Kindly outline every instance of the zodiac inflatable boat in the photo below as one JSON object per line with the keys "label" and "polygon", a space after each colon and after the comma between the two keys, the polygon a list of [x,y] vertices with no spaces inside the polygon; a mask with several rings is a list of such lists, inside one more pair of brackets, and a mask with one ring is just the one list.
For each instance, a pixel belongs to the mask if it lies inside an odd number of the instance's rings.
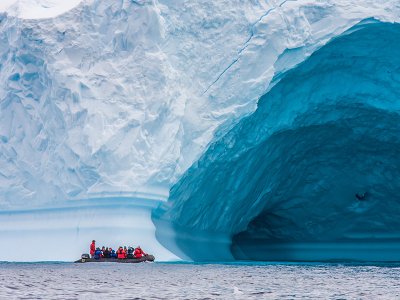
{"label": "zodiac inflatable boat", "polygon": [[98,259],[90,258],[89,254],[82,254],[81,259],[75,261],[75,263],[81,263],[94,262],[98,263],[105,262],[126,263],[135,263],[148,262],[152,262],[156,259],[153,255],[146,255],[140,258],[128,258],[124,259],[110,258],[102,258]]}

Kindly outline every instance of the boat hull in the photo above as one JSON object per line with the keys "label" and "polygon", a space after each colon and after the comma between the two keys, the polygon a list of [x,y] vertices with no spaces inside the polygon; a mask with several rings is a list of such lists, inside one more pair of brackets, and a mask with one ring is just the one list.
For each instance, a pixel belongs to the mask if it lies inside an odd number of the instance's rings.
{"label": "boat hull", "polygon": [[93,259],[95,258],[83,259],[83,258],[76,261],[74,262],[77,263],[86,263],[91,262],[98,263],[105,262],[124,263],[135,263],[148,262],[146,261],[153,262],[155,259],[156,258],[152,255],[147,255],[140,258],[126,259],[109,258]]}

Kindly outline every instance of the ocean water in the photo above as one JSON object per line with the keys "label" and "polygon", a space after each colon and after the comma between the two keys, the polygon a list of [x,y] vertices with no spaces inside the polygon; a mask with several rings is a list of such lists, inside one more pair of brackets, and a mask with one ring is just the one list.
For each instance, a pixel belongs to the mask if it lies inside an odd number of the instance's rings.
{"label": "ocean water", "polygon": [[134,264],[98,263],[77,264],[69,263],[0,263],[0,299],[322,299],[400,299],[400,265],[374,265],[312,264],[287,264],[283,263],[269,264],[201,264],[179,263],[150,263]]}

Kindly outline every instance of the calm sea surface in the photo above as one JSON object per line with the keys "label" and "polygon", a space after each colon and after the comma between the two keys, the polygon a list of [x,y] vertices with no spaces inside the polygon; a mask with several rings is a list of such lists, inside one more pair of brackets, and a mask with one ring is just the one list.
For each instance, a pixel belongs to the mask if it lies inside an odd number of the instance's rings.
{"label": "calm sea surface", "polygon": [[322,299],[400,299],[400,265],[359,266],[334,264],[214,264],[152,263],[133,264],[99,263],[74,264],[69,263],[0,263],[0,299]]}

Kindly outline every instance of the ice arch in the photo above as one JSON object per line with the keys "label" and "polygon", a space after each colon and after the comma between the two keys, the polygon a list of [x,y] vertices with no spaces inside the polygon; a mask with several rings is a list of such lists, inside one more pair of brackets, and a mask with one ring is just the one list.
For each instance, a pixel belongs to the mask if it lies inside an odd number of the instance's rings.
{"label": "ice arch", "polygon": [[[386,261],[400,259],[400,114],[400,24],[366,22],[355,27],[330,42],[297,67],[283,75],[278,83],[260,99],[255,113],[243,119],[223,137],[213,143],[199,161],[195,163],[172,189],[169,203],[153,213],[153,218],[158,225],[157,234],[161,242],[181,256],[186,256],[196,260],[229,259],[286,260],[312,260],[349,259]],[[365,194],[366,198],[358,199],[355,194]]]}

